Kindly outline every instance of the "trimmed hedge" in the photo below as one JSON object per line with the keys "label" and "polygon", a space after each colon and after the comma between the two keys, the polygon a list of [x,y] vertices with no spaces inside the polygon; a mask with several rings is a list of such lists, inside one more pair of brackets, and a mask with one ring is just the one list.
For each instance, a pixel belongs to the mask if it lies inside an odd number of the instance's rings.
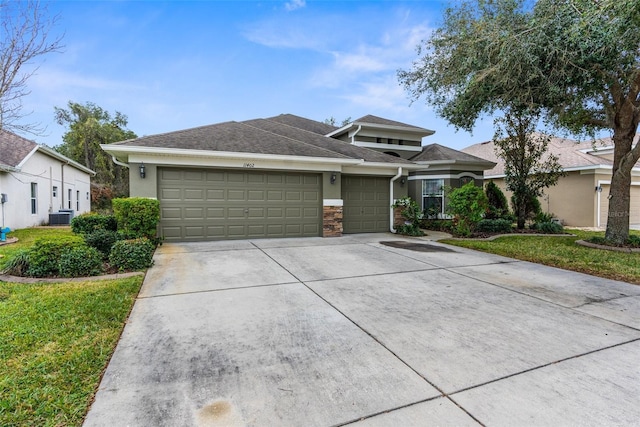
{"label": "trimmed hedge", "polygon": [[29,266],[26,272],[28,276],[39,277],[52,277],[60,275],[59,266],[59,261],[63,252],[68,249],[85,246],[84,240],[79,236],[70,236],[70,237],[51,239],[46,238],[42,239],[37,239],[29,251]]}
{"label": "trimmed hedge", "polygon": [[149,239],[156,239],[157,227],[160,217],[160,210],[159,201],[155,199],[143,198],[137,198],[120,198],[112,200],[113,211],[117,221],[118,230],[120,231],[125,239],[133,239],[145,237]]}
{"label": "trimmed hedge", "polygon": [[120,271],[128,271],[144,269],[150,267],[153,262],[152,258],[156,246],[147,238],[138,238],[140,239],[120,240],[114,243],[109,256],[109,263]]}
{"label": "trimmed hedge", "polygon": [[95,248],[86,246],[66,248],[60,256],[59,265],[59,271],[61,276],[66,277],[95,276],[104,273],[103,258],[102,254]]}
{"label": "trimmed hedge", "polygon": [[564,229],[562,225],[556,222],[550,222],[544,221],[546,222],[539,222],[532,224],[531,228],[542,232],[548,234],[559,234],[563,233]]}
{"label": "trimmed hedge", "polygon": [[117,223],[115,215],[103,215],[90,213],[88,214],[83,214],[73,218],[71,221],[71,228],[74,233],[79,234],[90,234],[97,230],[102,230],[117,231]]}

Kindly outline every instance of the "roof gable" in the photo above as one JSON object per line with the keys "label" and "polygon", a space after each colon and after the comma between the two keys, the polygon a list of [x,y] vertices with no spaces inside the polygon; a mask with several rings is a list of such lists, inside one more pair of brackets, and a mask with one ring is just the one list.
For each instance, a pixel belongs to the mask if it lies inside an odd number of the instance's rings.
{"label": "roof gable", "polygon": [[423,147],[423,151],[411,158],[412,161],[420,163],[439,162],[461,163],[485,165],[488,169],[494,166],[495,162],[473,155],[434,143]]}

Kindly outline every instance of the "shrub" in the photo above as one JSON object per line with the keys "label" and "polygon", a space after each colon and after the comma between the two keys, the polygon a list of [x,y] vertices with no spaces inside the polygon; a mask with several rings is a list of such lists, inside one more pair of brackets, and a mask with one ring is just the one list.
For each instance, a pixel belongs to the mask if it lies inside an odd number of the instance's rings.
{"label": "shrub", "polygon": [[11,260],[7,264],[2,273],[18,276],[26,276],[29,266],[29,252],[27,249],[23,249],[16,252]]}
{"label": "shrub", "polygon": [[141,198],[120,198],[111,200],[115,216],[117,220],[118,229],[126,239],[134,239],[144,237],[152,240],[156,238],[156,231],[160,216],[160,212],[159,201],[155,199]]}
{"label": "shrub", "polygon": [[109,261],[112,267],[116,268],[120,271],[138,270],[150,267],[154,261],[152,259],[155,246],[148,238],[140,238],[129,240],[120,240],[114,243],[109,256]]}
{"label": "shrub", "polygon": [[422,218],[422,214],[420,208],[412,198],[408,197],[404,197],[396,200],[392,207],[401,209],[401,215],[407,221],[403,224],[397,224],[393,226],[399,234],[415,236],[423,236],[424,234],[420,229],[420,222]]}
{"label": "shrub", "polygon": [[507,198],[497,185],[493,181],[489,181],[486,185],[485,190],[485,194],[487,198],[488,206],[485,216],[486,219],[511,219],[510,216]]}
{"label": "shrub", "polygon": [[477,225],[475,230],[478,232],[493,233],[508,233],[512,231],[512,221],[505,219],[484,219],[479,221]]}
{"label": "shrub", "polygon": [[547,234],[559,234],[563,232],[563,226],[557,222],[546,221],[544,222],[538,222],[534,223],[531,227],[532,229],[540,231]]}
{"label": "shrub", "polygon": [[110,253],[112,247],[115,242],[120,239],[120,234],[116,231],[109,230],[103,229],[98,229],[90,233],[84,235],[84,239],[87,245],[96,249],[101,252],[104,259],[107,259]]}
{"label": "shrub", "polygon": [[483,217],[487,208],[487,199],[481,187],[476,187],[472,181],[463,186],[452,190],[449,195],[448,212],[454,215],[454,232],[459,235],[466,236],[470,235],[476,225]]}
{"label": "shrub", "polygon": [[102,274],[104,270],[102,255],[96,248],[84,246],[66,248],[61,254],[59,262],[59,272],[61,276],[66,277],[93,276]]}
{"label": "shrub", "polygon": [[117,231],[117,222],[115,216],[111,215],[101,215],[91,213],[93,214],[83,214],[73,218],[71,221],[71,228],[74,233],[79,234],[90,234],[97,230],[102,230]]}
{"label": "shrub", "polygon": [[47,238],[37,239],[29,251],[29,267],[27,271],[27,276],[40,277],[59,276],[59,261],[62,253],[65,249],[77,247],[85,245],[83,239],[78,236],[72,236],[63,238],[58,237],[54,240]]}

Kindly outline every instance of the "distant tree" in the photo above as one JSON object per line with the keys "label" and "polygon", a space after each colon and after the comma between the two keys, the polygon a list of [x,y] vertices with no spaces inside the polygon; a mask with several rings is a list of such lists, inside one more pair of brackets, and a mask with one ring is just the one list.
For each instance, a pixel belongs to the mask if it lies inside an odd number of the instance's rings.
{"label": "distant tree", "polygon": [[547,135],[535,133],[536,116],[526,112],[510,111],[502,118],[496,119],[497,129],[493,140],[497,156],[505,160],[505,178],[506,188],[513,193],[512,200],[514,212],[517,218],[517,229],[523,229],[532,205],[532,199],[542,196],[544,189],[556,184],[559,178],[565,174],[556,156],[548,153],[548,145],[551,138]]}
{"label": "distant tree", "polygon": [[37,70],[34,61],[38,58],[52,52],[59,52],[62,47],[61,42],[62,36],[52,36],[51,32],[57,21],[57,17],[48,17],[46,6],[42,6],[39,1],[22,1],[0,0],[0,129],[20,132],[41,133],[42,130],[38,124],[20,124],[20,120],[29,114],[22,111],[22,99],[30,93],[27,89],[27,81]]}
{"label": "distant tree", "polygon": [[83,105],[70,101],[66,109],[55,107],[55,115],[57,123],[64,126],[68,126],[68,130],[63,136],[63,144],[54,148],[60,153],[80,163],[96,172],[92,189],[92,201],[96,204],[95,208],[108,208],[111,198],[127,196],[129,192],[128,179],[128,169],[114,164],[110,156],[100,148],[100,144],[108,144],[138,137],[135,133],[127,129],[127,117],[120,112],[116,112],[113,116],[102,108],[90,102]]}
{"label": "distant tree", "polygon": [[533,2],[522,0],[460,0],[446,10],[443,23],[418,50],[419,59],[414,62],[411,70],[398,72],[400,81],[415,99],[424,96],[440,115],[459,128],[470,130],[481,115],[513,108],[539,112],[553,125],[573,132],[594,136],[596,131],[608,129],[612,132],[614,151],[606,238],[619,244],[629,237],[629,219],[631,170],[640,158],[640,144],[633,144],[640,120],[640,0],[540,0]]}
{"label": "distant tree", "polygon": [[337,124],[337,120],[332,116],[331,117],[324,120],[323,123],[333,126],[337,127],[341,127],[345,126],[351,122],[351,117],[347,117],[346,119],[342,120],[340,125]]}

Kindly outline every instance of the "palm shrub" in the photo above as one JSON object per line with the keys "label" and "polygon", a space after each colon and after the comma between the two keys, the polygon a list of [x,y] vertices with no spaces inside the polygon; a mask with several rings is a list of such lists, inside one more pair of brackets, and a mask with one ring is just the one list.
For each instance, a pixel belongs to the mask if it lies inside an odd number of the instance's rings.
{"label": "palm shrub", "polygon": [[464,236],[469,236],[474,230],[479,221],[482,220],[487,209],[488,201],[481,187],[475,186],[473,182],[470,182],[461,187],[451,190],[448,196],[448,203],[447,210],[454,218],[454,232],[459,235]]}

